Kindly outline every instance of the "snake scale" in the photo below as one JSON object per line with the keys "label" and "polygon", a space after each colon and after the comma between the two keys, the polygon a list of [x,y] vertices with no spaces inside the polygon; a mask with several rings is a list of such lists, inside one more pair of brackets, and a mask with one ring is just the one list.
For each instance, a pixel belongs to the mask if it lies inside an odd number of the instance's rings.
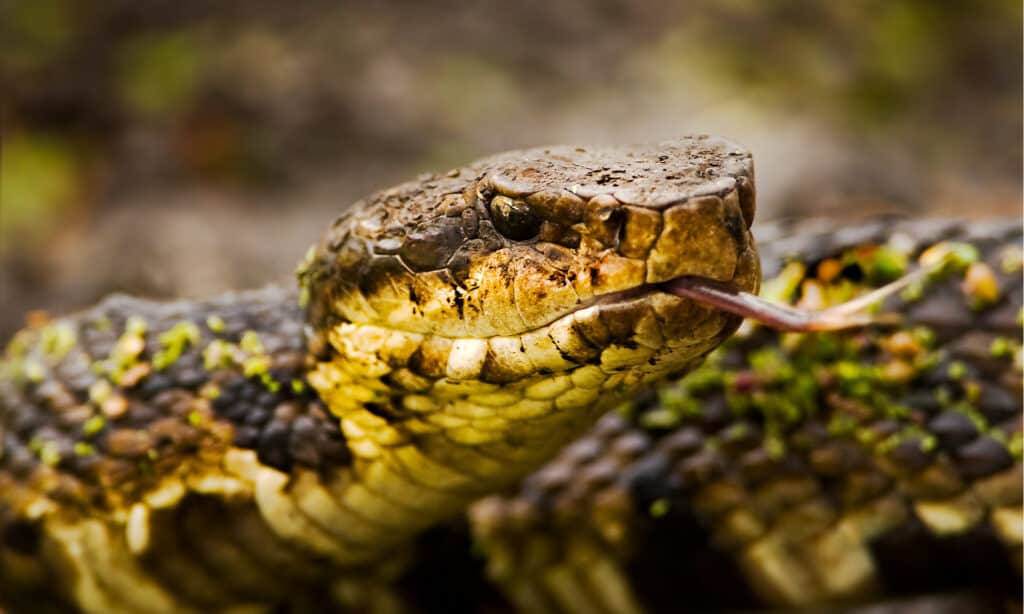
{"label": "snake scale", "polygon": [[[758,229],[761,259],[750,232],[755,206],[752,162],[749,153],[724,140],[700,135],[654,145],[621,148],[555,147],[502,154],[374,194],[342,212],[299,266],[299,289],[269,288],[200,301],[156,302],[116,295],[73,317],[34,321],[10,341],[0,373],[0,601],[10,612],[527,611],[620,613],[814,605],[966,585],[1019,586],[1021,531],[1020,223],[874,221],[842,228],[772,225]],[[952,240],[961,256],[956,267],[913,284],[881,306],[900,320],[840,334],[775,333],[741,318],[676,292],[679,279],[742,290],[761,293],[806,308],[824,308],[902,275]]]}

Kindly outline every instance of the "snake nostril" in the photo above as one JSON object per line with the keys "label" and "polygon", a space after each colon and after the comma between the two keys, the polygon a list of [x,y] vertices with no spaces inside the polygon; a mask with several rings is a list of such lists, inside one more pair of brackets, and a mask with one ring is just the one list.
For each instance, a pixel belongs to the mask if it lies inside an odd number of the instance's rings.
{"label": "snake nostril", "polygon": [[733,204],[736,201],[732,198],[726,198],[723,202],[723,209],[722,214],[725,228],[734,241],[737,249],[741,251],[748,244],[747,235],[747,226],[743,215],[738,207]]}

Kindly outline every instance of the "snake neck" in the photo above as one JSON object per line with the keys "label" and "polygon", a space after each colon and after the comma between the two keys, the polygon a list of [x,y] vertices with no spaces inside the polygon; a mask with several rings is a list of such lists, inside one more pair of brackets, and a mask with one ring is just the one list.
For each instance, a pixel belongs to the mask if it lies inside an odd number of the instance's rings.
{"label": "snake neck", "polygon": [[[640,368],[634,354],[652,351],[646,348],[622,349],[629,357],[601,351],[590,363],[577,356],[578,364],[553,345],[549,329],[515,338],[457,339],[408,333],[375,326],[343,323],[326,332],[329,353],[307,374],[307,381],[339,422],[352,458],[351,466],[323,486],[324,492],[315,496],[337,502],[340,509],[323,515],[319,524],[329,524],[343,540],[363,546],[367,557],[384,551],[419,531],[459,512],[471,501],[505,487],[528,474],[593,425],[596,420],[650,380],[664,376],[645,361]],[[681,346],[673,360],[666,361],[677,373],[691,369],[717,341],[712,335],[704,347]],[[298,477],[299,491],[318,488],[313,477]]]}

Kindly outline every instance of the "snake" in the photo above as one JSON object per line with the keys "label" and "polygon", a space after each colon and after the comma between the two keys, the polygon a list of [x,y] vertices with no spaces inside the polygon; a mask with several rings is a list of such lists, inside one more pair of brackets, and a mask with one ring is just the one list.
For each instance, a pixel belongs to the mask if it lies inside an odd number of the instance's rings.
{"label": "snake", "polygon": [[[950,536],[985,545],[992,578],[1019,578],[1021,533],[1020,230],[1018,223],[876,222],[840,228],[766,226],[754,242],[755,188],[751,153],[723,138],[702,135],[620,148],[561,146],[509,152],[383,190],[345,208],[301,261],[295,288],[273,286],[206,299],[159,302],[115,294],[87,311],[52,319],[36,315],[9,343],[0,368],[0,602],[8,611],[153,612],[489,611],[622,612],[842,603],[886,593],[886,573],[875,549],[882,538],[908,530],[925,541],[921,554]],[[744,321],[729,297],[763,294],[807,308],[826,308],[900,276],[956,240],[959,264],[941,275],[917,278],[883,305],[901,319],[844,333],[779,333]]]}

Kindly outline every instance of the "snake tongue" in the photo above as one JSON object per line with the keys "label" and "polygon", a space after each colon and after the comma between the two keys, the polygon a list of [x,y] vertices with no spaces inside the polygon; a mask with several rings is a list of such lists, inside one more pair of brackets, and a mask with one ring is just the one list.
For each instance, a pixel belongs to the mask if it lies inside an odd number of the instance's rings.
{"label": "snake tongue", "polygon": [[944,268],[950,259],[945,258],[927,266],[923,267],[869,293],[822,310],[805,310],[782,304],[770,302],[757,296],[740,290],[734,284],[693,276],[683,276],[658,285],[665,292],[757,321],[769,327],[784,331],[803,332],[838,330],[872,324],[891,323],[893,314],[873,315],[868,310],[886,298]]}

